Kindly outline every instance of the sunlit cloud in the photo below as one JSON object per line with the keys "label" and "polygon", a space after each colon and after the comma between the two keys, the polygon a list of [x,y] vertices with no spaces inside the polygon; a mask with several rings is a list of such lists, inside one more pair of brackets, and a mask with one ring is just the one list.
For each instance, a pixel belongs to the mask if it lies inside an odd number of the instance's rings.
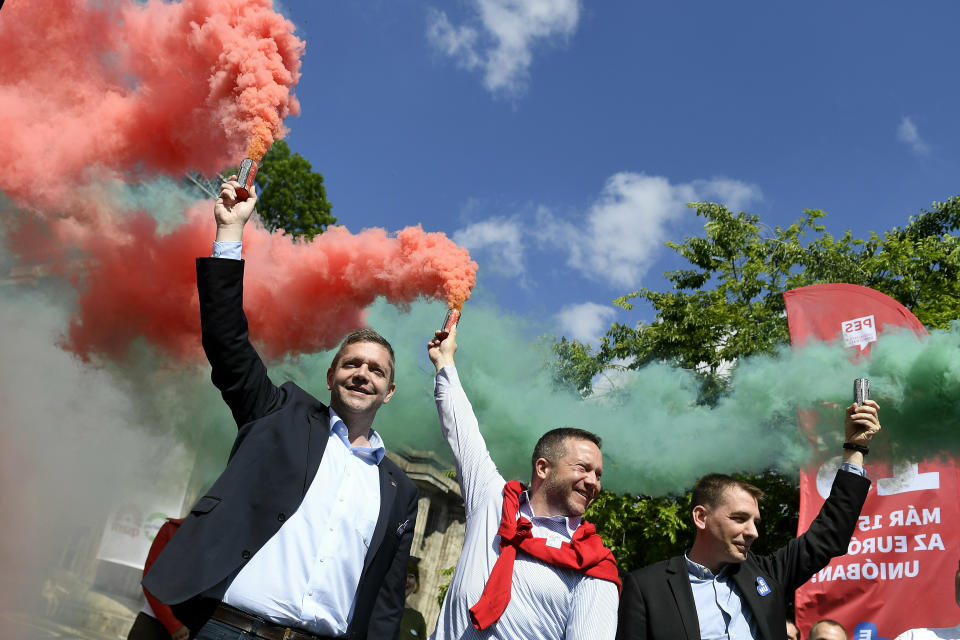
{"label": "sunlit cloud", "polygon": [[897,128],[897,139],[907,145],[914,154],[919,155],[925,155],[929,153],[929,146],[920,136],[919,132],[915,124],[910,117],[904,116]]}
{"label": "sunlit cloud", "polygon": [[666,177],[621,171],[609,178],[599,197],[579,221],[560,219],[551,211],[541,211],[538,226],[545,230],[543,240],[568,252],[568,264],[590,279],[602,281],[621,287],[635,287],[662,251],[670,229],[688,212],[687,203],[701,200],[718,201],[737,211],[763,197],[758,186],[722,177],[673,185]]}
{"label": "sunlit cloud", "polygon": [[452,23],[446,12],[439,9],[431,9],[428,16],[427,36],[431,44],[443,54],[454,59],[463,69],[482,71],[484,88],[497,95],[515,96],[526,91],[534,50],[550,44],[562,43],[576,32],[580,14],[580,0],[473,0],[469,5],[474,15],[459,25]]}
{"label": "sunlit cloud", "polygon": [[483,268],[507,277],[521,277],[525,274],[523,233],[520,225],[516,220],[500,217],[496,217],[469,225],[453,234],[453,241],[468,249]]}
{"label": "sunlit cloud", "polygon": [[556,316],[559,334],[586,343],[596,345],[609,327],[616,314],[616,310],[610,305],[603,305],[592,302],[564,306]]}

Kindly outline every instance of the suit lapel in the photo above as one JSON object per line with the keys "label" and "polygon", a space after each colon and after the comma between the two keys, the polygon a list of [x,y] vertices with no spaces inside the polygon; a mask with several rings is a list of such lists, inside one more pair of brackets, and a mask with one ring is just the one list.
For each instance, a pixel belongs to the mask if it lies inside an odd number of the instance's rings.
{"label": "suit lapel", "polygon": [[402,523],[391,523],[390,515],[397,493],[397,483],[392,471],[387,468],[386,460],[382,460],[378,468],[380,483],[380,506],[379,515],[369,549],[365,557],[363,571],[366,572],[382,541],[389,525],[398,526]]}
{"label": "suit lapel", "polygon": [[[770,639],[778,637],[784,634],[773,635],[768,624],[769,599],[783,597],[782,595],[768,591],[767,595],[761,596],[758,591],[758,575],[755,567],[750,565],[748,561],[731,568],[733,572],[732,578],[740,592],[744,606],[749,607],[754,621],[756,625],[759,639]],[[769,588],[770,582],[765,580],[765,585]]]}
{"label": "suit lapel", "polygon": [[699,620],[697,616],[695,603],[684,556],[671,557],[666,566],[667,580],[679,612],[679,617],[683,625],[687,640],[700,640]]}

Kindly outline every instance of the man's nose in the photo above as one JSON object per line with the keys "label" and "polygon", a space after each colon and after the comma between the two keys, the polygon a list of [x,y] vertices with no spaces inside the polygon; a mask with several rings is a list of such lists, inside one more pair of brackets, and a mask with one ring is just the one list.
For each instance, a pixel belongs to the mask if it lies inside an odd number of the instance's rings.
{"label": "man's nose", "polygon": [[596,492],[599,492],[601,485],[601,481],[599,476],[593,470],[586,475],[585,482],[589,487]]}
{"label": "man's nose", "polygon": [[368,366],[364,364],[354,369],[353,376],[351,376],[355,379],[367,379],[369,376],[369,371]]}
{"label": "man's nose", "polygon": [[752,519],[748,523],[747,529],[745,533],[746,536],[753,540],[757,539],[759,536],[758,530],[756,524]]}

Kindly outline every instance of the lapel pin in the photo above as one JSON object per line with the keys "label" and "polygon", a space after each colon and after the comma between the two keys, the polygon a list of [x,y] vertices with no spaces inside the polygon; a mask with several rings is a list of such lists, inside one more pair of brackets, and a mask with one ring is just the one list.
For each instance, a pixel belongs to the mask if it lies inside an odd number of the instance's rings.
{"label": "lapel pin", "polygon": [[756,581],[757,591],[760,596],[766,596],[770,594],[771,590],[765,581],[763,577],[758,577]]}

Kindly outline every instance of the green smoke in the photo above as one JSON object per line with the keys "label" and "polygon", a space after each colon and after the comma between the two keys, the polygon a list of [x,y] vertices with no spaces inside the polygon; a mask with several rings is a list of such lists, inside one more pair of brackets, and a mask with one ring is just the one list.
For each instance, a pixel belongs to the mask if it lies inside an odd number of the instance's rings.
{"label": "green smoke", "polygon": [[[874,399],[881,405],[882,434],[874,440],[874,456],[918,459],[944,452],[960,452],[960,411],[952,400],[960,395],[960,324],[921,340],[908,332],[887,332],[873,348],[873,357],[852,363],[848,348],[820,344],[798,351],[785,346],[774,356],[755,357],[739,362],[733,372],[731,393],[712,408],[696,405],[697,383],[692,373],[657,363],[615,376],[610,389],[586,400],[556,386],[548,366],[550,354],[537,339],[544,329],[487,304],[467,304],[460,327],[457,367],[493,459],[506,477],[527,480],[533,444],[544,431],[557,426],[576,426],[592,430],[604,438],[605,488],[655,494],[669,493],[688,486],[704,472],[758,471],[767,468],[793,471],[811,459],[810,435],[798,428],[797,409],[814,409],[818,416],[813,432],[826,450],[841,452],[844,408],[852,402],[852,381],[858,377],[870,377]],[[433,450],[453,466],[448,448],[442,439],[432,395],[433,369],[426,356],[425,344],[444,317],[443,305],[417,303],[405,313],[380,302],[370,310],[369,324],[389,338],[397,351],[397,394],[378,414],[376,425],[391,450]],[[310,355],[272,370],[276,381],[289,377],[326,400],[325,374],[333,353]]]}

